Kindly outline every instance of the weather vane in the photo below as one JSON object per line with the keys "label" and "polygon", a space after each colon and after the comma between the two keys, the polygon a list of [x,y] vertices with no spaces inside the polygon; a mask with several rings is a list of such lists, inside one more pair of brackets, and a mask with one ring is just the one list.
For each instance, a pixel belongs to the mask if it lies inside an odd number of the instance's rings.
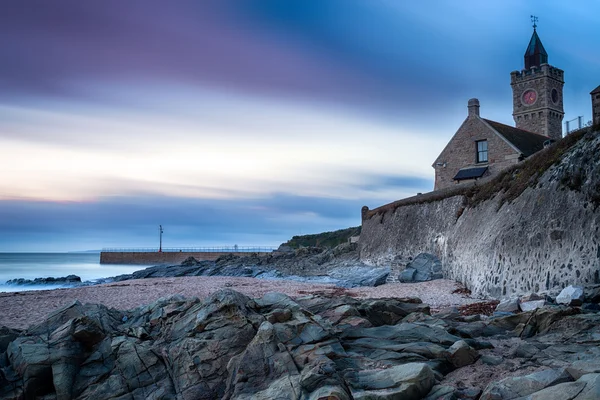
{"label": "weather vane", "polygon": [[531,21],[533,25],[534,31],[537,27],[538,17],[533,15],[531,15]]}

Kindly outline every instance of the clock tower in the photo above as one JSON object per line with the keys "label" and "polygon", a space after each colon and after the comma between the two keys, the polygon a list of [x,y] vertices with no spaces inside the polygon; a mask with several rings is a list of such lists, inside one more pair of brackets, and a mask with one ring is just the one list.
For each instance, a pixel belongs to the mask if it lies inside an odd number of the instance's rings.
{"label": "clock tower", "polygon": [[511,85],[513,93],[513,117],[517,128],[547,136],[552,139],[562,139],[562,121],[564,116],[563,101],[564,71],[548,64],[548,56],[536,31],[537,18],[532,16],[534,31],[524,56],[525,69],[511,72]]}

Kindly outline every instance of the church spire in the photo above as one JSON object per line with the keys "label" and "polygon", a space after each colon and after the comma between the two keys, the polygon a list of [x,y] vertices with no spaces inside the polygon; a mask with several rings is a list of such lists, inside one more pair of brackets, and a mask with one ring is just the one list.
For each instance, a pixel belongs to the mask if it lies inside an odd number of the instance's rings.
{"label": "church spire", "polygon": [[534,30],[528,46],[524,56],[525,66],[526,71],[532,67],[538,67],[542,64],[548,63],[548,55],[544,48],[540,39],[536,31],[538,18],[532,15],[531,18],[533,25]]}

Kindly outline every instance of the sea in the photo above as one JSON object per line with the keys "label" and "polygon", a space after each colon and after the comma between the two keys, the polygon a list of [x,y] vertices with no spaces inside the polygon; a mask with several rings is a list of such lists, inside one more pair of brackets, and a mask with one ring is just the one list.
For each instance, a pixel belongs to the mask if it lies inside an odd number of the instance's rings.
{"label": "sea", "polygon": [[45,290],[58,288],[71,287],[67,285],[7,285],[6,281],[19,278],[23,278],[32,280],[41,277],[64,277],[68,275],[78,275],[82,281],[93,281],[97,279],[126,274],[146,268],[146,265],[124,265],[100,264],[100,253],[0,253],[0,292],[10,292],[30,290]]}

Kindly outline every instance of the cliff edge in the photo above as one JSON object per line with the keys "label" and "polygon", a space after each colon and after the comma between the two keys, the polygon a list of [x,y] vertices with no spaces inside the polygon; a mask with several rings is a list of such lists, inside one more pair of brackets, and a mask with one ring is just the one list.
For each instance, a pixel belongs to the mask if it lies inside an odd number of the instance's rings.
{"label": "cliff edge", "polygon": [[462,282],[476,294],[499,298],[531,292],[556,292],[570,284],[583,286],[600,283],[600,146],[600,130],[596,127],[582,130],[568,136],[484,184],[460,187],[441,193],[436,192],[389,204],[373,210],[363,209],[362,231],[359,245],[361,262],[379,265],[406,263],[420,253],[431,253],[441,260],[445,277]]}

